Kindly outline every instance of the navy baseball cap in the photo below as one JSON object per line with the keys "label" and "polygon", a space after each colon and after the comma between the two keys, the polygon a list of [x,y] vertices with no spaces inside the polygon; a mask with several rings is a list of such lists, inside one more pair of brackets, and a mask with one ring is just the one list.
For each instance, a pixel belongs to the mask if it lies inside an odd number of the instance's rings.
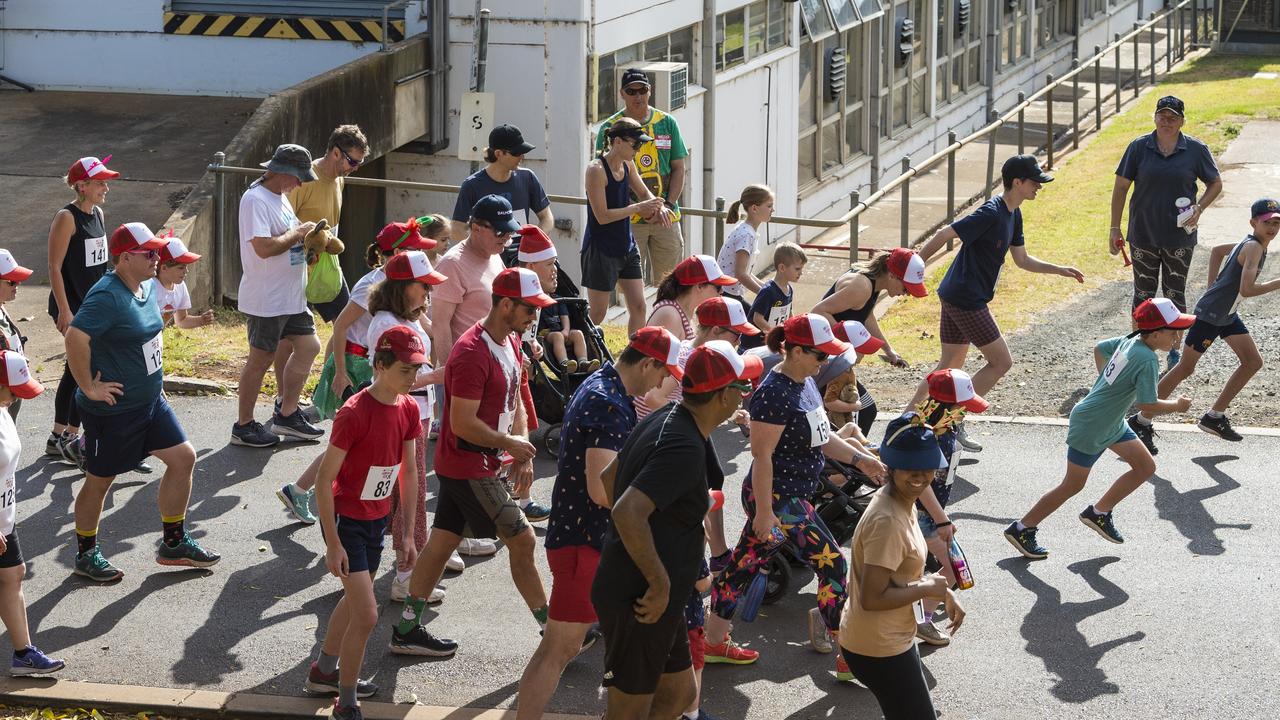
{"label": "navy baseball cap", "polygon": [[487,222],[496,232],[518,233],[523,225],[514,219],[514,214],[510,202],[504,197],[494,194],[483,196],[474,206],[471,213],[471,222],[480,221]]}
{"label": "navy baseball cap", "polygon": [[1006,183],[1016,179],[1033,180],[1042,183],[1053,182],[1053,177],[1047,174],[1039,165],[1035,156],[1027,154],[1011,156],[1002,166],[1002,176]]}
{"label": "navy baseball cap", "polygon": [[1251,207],[1251,218],[1264,222],[1275,217],[1280,217],[1280,202],[1274,199],[1264,198],[1254,202]]}
{"label": "navy baseball cap", "polygon": [[879,449],[880,458],[888,468],[902,470],[934,470],[948,467],[948,463],[940,450],[933,429],[925,425],[913,422],[911,414],[905,414],[890,421],[886,429],[884,439]]}
{"label": "navy baseball cap", "polygon": [[1185,107],[1183,101],[1179,98],[1175,96],[1169,95],[1160,98],[1157,102],[1155,112],[1159,112],[1163,110],[1169,110],[1180,117],[1185,117]]}
{"label": "navy baseball cap", "polygon": [[620,88],[624,88],[636,83],[641,83],[648,87],[652,86],[646,73],[637,68],[627,68],[624,72],[621,78]]}

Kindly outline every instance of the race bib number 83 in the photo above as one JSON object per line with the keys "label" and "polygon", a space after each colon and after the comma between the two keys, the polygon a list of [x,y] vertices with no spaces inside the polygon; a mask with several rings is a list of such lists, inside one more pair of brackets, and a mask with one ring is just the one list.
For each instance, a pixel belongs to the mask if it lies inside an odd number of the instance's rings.
{"label": "race bib number 83", "polygon": [[387,467],[370,467],[360,499],[364,501],[376,501],[388,498],[394,490],[401,465]]}

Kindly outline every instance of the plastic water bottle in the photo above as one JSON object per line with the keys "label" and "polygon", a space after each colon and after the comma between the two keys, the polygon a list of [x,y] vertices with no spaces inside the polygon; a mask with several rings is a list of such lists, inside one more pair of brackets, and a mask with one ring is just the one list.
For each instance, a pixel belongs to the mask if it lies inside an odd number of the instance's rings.
{"label": "plastic water bottle", "polygon": [[975,584],[964,553],[957,541],[953,538],[949,546],[948,553],[950,563],[960,589],[963,590],[971,589]]}
{"label": "plastic water bottle", "polygon": [[1196,227],[1188,227],[1185,223],[1191,219],[1193,213],[1192,202],[1188,197],[1180,197],[1175,200],[1175,206],[1177,210],[1177,225],[1183,229],[1186,234],[1191,234],[1195,232]]}

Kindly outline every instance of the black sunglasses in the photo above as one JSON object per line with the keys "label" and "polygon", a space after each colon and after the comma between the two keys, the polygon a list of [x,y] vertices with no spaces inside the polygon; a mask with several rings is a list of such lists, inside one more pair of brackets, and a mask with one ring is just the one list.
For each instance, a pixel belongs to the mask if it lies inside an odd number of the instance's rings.
{"label": "black sunglasses", "polygon": [[636,96],[649,94],[650,88],[646,86],[641,86],[639,87],[632,87],[624,88],[623,92],[629,96]]}
{"label": "black sunglasses", "polygon": [[364,160],[356,160],[346,151],[339,147],[339,151],[351,168],[358,168],[363,164]]}
{"label": "black sunglasses", "polygon": [[800,346],[803,351],[813,357],[819,362],[825,361],[829,357],[828,353],[814,347],[806,346]]}

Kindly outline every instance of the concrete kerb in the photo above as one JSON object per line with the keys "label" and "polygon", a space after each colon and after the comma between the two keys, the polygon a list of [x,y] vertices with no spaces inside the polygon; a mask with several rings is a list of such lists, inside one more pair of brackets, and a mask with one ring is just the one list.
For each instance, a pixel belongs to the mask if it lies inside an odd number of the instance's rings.
{"label": "concrete kerb", "polygon": [[[1050,426],[1068,426],[1069,420],[1064,418],[1029,416],[991,416],[971,414],[965,416],[966,423],[971,421],[977,423]],[[1155,422],[1154,427],[1161,432],[1190,433],[1201,432],[1196,425],[1188,423],[1173,423]],[[1236,431],[1245,436],[1280,437],[1280,428],[1248,427],[1234,427]]]}
{"label": "concrete kerb", "polygon": [[[268,719],[328,717],[333,700],[245,693],[230,693],[199,690],[118,685],[56,680],[0,678],[0,703],[61,708],[89,708],[127,712],[148,712],[180,717],[203,718],[264,718]],[[513,720],[515,712],[510,710],[364,702],[360,704],[364,716],[370,720]],[[596,720],[595,716],[560,714],[546,714],[546,720]]]}

